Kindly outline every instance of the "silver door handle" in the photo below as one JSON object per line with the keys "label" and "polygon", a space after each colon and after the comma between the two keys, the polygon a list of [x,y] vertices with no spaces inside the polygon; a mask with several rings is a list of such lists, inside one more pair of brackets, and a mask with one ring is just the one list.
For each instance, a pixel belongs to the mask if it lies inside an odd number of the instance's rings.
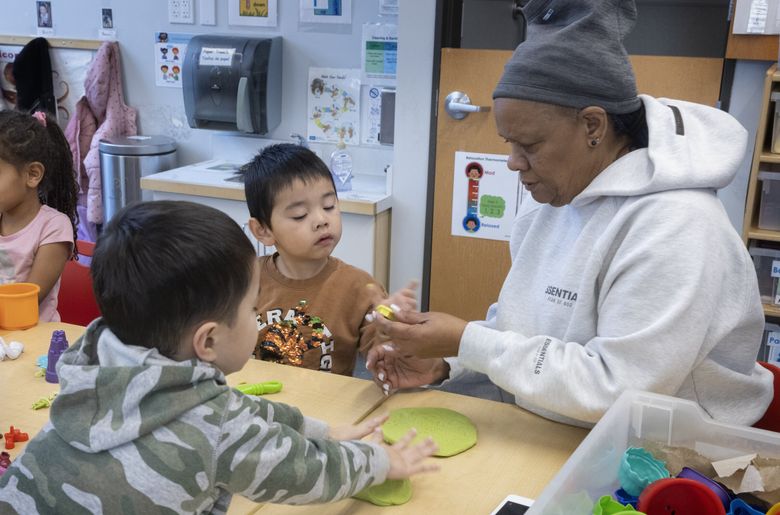
{"label": "silver door handle", "polygon": [[457,91],[449,93],[445,100],[445,111],[453,118],[457,120],[464,119],[470,112],[487,112],[491,110],[490,106],[482,106],[472,105],[470,99],[467,94]]}

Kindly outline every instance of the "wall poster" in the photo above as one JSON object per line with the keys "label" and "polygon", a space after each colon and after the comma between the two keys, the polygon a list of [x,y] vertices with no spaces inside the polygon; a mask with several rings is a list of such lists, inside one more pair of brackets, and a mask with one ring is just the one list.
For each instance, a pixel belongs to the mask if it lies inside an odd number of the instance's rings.
{"label": "wall poster", "polygon": [[510,239],[512,225],[520,200],[520,187],[519,174],[507,169],[507,155],[486,154],[460,151],[455,153],[453,177],[453,189],[451,235],[505,241]]}

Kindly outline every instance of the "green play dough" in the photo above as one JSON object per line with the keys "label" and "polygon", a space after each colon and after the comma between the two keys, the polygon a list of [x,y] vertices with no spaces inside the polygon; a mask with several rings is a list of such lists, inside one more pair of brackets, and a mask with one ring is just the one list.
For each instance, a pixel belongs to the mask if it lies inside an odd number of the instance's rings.
{"label": "green play dough", "polygon": [[354,497],[360,500],[366,501],[379,506],[401,505],[409,501],[412,495],[411,483],[408,478],[403,480],[388,480],[381,484],[372,486],[357,493]]}
{"label": "green play dough", "polygon": [[439,448],[434,456],[446,457],[458,454],[474,446],[477,440],[477,431],[473,423],[465,416],[452,410],[444,408],[401,408],[392,411],[388,419],[382,427],[385,441],[395,443],[413,428],[417,429],[417,436],[412,443],[417,443],[429,436],[435,441]]}

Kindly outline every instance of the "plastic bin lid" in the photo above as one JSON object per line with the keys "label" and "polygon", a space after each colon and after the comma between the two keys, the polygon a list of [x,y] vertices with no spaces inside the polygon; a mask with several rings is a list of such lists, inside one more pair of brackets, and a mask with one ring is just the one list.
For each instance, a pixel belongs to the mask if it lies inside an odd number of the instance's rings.
{"label": "plastic bin lid", "polygon": [[753,256],[776,257],[780,257],[780,250],[754,246],[750,246],[749,253]]}
{"label": "plastic bin lid", "polygon": [[176,141],[171,137],[159,135],[149,136],[139,136],[121,136],[102,139],[99,144],[99,151],[107,154],[118,155],[155,155],[169,153],[176,150]]}

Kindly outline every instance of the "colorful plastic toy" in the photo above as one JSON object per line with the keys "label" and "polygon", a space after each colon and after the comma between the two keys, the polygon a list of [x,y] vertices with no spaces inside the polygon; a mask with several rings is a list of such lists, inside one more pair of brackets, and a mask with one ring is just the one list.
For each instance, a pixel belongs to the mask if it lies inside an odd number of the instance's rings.
{"label": "colorful plastic toy", "polygon": [[27,441],[29,438],[28,434],[21,432],[19,428],[14,428],[14,426],[10,426],[9,432],[5,433],[4,437],[6,441],[5,446],[6,449],[12,449],[15,447],[15,443],[19,443]]}
{"label": "colorful plastic toy", "polygon": [[638,511],[649,514],[672,513],[679,515],[727,515],[720,500],[714,492],[700,482],[691,479],[679,478],[666,478],[654,482],[643,490],[639,498]]}
{"label": "colorful plastic toy", "polygon": [[765,512],[762,510],[760,511],[754,508],[743,500],[738,498],[731,501],[727,515],[764,515]]}
{"label": "colorful plastic toy", "polygon": [[250,384],[242,383],[236,386],[236,389],[245,394],[250,395],[262,395],[276,393],[282,390],[283,384],[277,381],[266,382]]}
{"label": "colorful plastic toy", "polygon": [[380,314],[385,318],[389,320],[394,320],[395,316],[394,312],[391,307],[381,304],[376,306],[375,311]]}
{"label": "colorful plastic toy", "polygon": [[621,488],[613,492],[613,497],[620,503],[624,505],[630,505],[635,509],[639,501],[638,496],[631,496]]}
{"label": "colorful plastic toy", "polygon": [[11,466],[11,461],[9,452],[2,451],[4,452],[0,452],[0,476],[2,476],[7,469]]}
{"label": "colorful plastic toy", "polygon": [[693,469],[684,466],[683,468],[677,476],[679,478],[684,478],[696,480],[703,484],[713,491],[720,499],[723,504],[724,508],[728,510],[733,497],[731,495],[723,486]]}
{"label": "colorful plastic toy", "polygon": [[610,495],[605,495],[600,498],[593,507],[592,515],[618,515],[627,513],[636,514],[636,510],[630,504],[624,505],[614,499]]}
{"label": "colorful plastic toy", "polygon": [[642,448],[633,447],[629,447],[623,455],[618,473],[618,479],[623,490],[630,495],[637,496],[651,483],[657,480],[671,477],[670,474],[666,468],[664,463],[654,458],[651,453]]}
{"label": "colorful plastic toy", "polygon": [[60,330],[55,330],[52,334],[48,356],[47,367],[45,377],[46,381],[52,383],[58,383],[59,381],[56,370],[56,366],[60,356],[68,347],[68,342],[64,331]]}

